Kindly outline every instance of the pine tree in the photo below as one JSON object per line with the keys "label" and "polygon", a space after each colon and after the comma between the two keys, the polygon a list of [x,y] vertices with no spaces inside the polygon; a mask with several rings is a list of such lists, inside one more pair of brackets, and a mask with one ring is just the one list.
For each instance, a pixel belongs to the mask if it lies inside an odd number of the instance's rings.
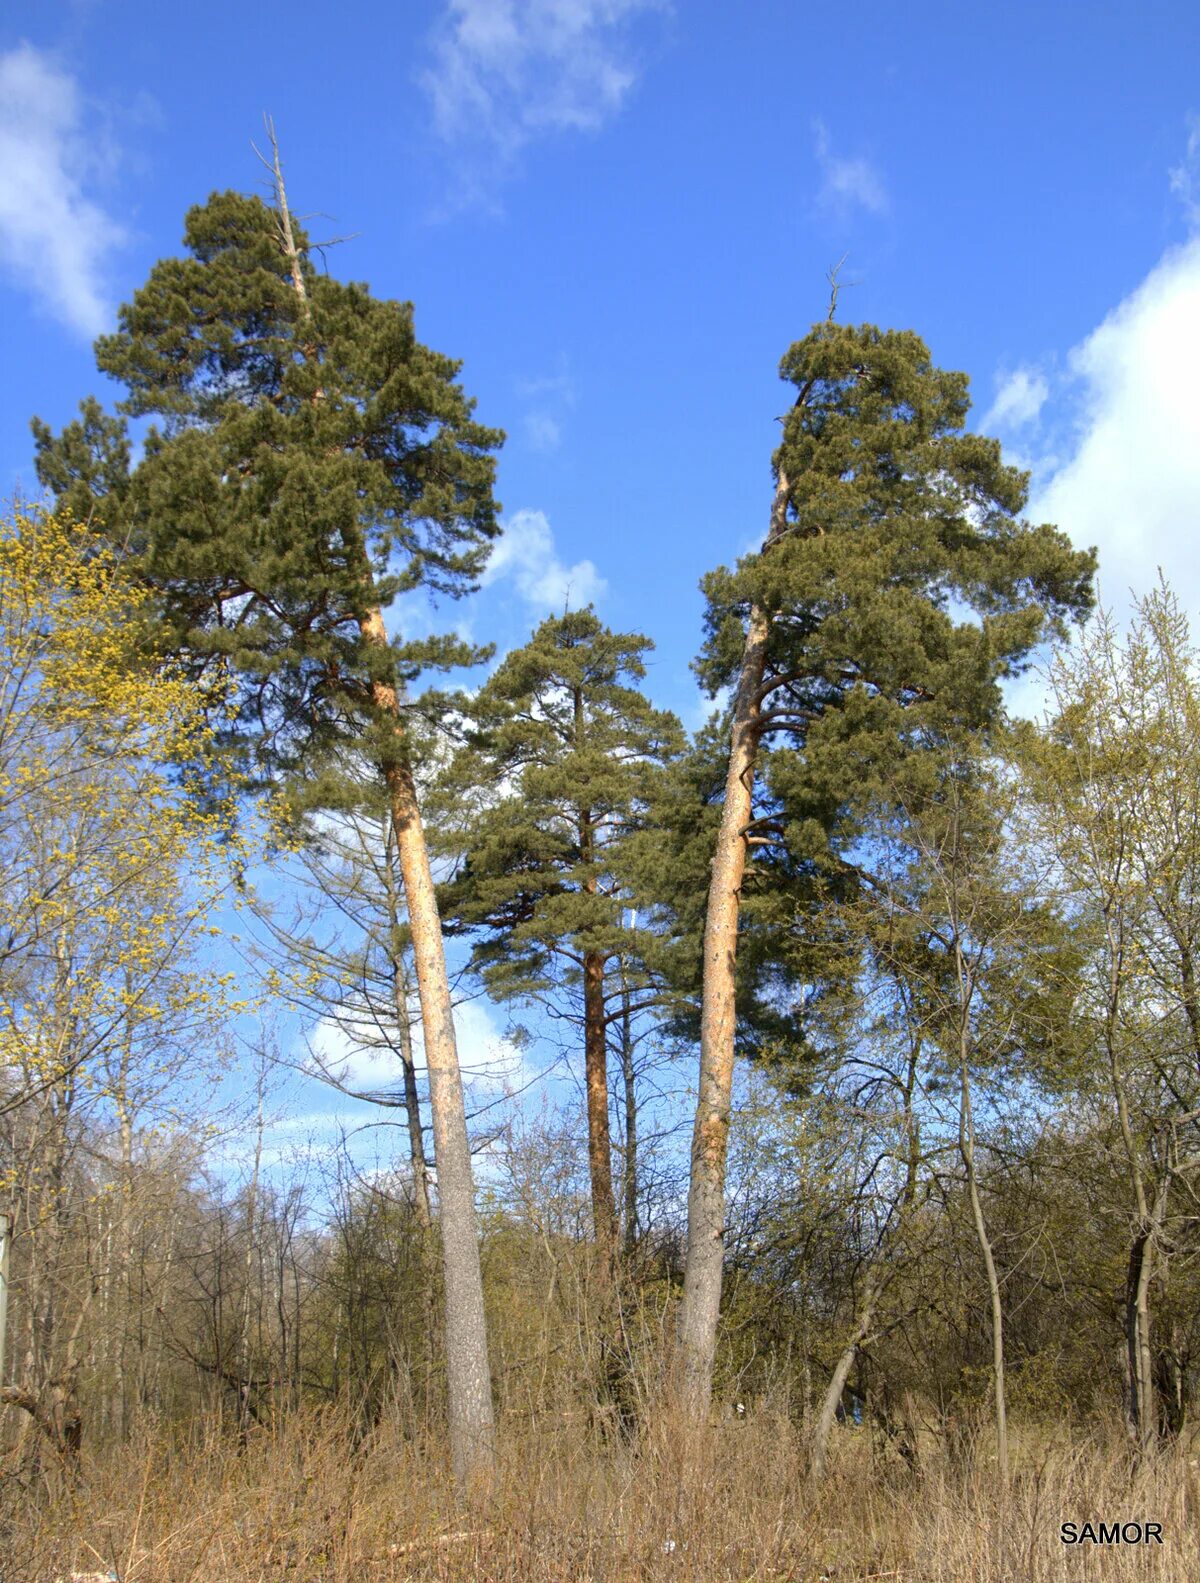
{"label": "pine tree", "polygon": [[[475,424],[454,363],[416,340],[411,305],[377,299],[361,284],[340,282],[314,269],[305,233],[291,218],[276,155],[274,208],[235,193],[216,194],[186,216],[185,257],[162,260],[120,314],[119,330],[97,341],[98,367],[127,387],[118,418],[106,417],[94,402],[57,438],[35,420],[40,478],[135,556],[141,576],[157,591],[164,634],[198,674],[217,667],[239,679],[239,712],[226,736],[258,776],[278,780],[348,744],[377,767],[387,789],[407,904],[429,1070],[446,1292],[446,1334],[451,1453],[460,1479],[491,1468],[492,1408],[469,1148],[441,930],[417,796],[404,690],[424,665],[450,665],[475,657],[457,640],[391,641],[383,613],[399,594],[421,588],[457,598],[473,586],[498,528],[492,488],[498,432]],[[129,468],[123,418],[152,418],[138,465]]]}
{"label": "pine tree", "polygon": [[703,1417],[710,1402],[722,1279],[725,1169],[734,1060],[740,895],[755,884],[749,853],[776,854],[783,872],[801,873],[826,851],[833,826],[846,847],[854,837],[848,813],[865,774],[922,746],[950,725],[981,729],[1000,712],[1000,680],[1018,673],[1033,647],[1089,607],[1093,554],[1073,551],[1062,533],[1021,521],[1028,478],[1002,462],[998,442],[964,430],[969,404],[966,375],[938,370],[916,334],[836,325],[831,316],[785,354],[780,375],[798,388],[774,461],[776,486],[763,550],[705,577],[707,641],[697,669],[708,690],[733,689],[724,799],[711,870],[704,934],[699,1096],[693,1133],[685,1287],[680,1319],[683,1394],[690,1413]]}
{"label": "pine tree", "polygon": [[[648,638],[609,631],[590,609],[543,621],[526,645],[510,654],[473,701],[471,739],[442,783],[448,807],[463,810],[449,841],[466,855],[445,897],[446,914],[477,939],[472,959],[490,993],[501,999],[535,998],[561,988],[581,998],[593,1228],[602,1266],[610,1266],[619,1236],[610,1148],[607,1049],[610,1024],[657,997],[645,959],[656,950],[652,931],[622,926],[631,898],[621,874],[621,852],[640,823],[653,771],[681,749],[682,731],[674,715],[653,708],[634,684],[644,676]],[[607,976],[617,959],[624,963],[624,976]]]}

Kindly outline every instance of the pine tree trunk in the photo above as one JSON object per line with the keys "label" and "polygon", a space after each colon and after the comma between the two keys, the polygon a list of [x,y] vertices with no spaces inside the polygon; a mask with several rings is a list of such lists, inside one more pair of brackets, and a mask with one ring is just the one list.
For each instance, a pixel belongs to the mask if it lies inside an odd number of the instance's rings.
{"label": "pine tree trunk", "polygon": [[[392,763],[385,768],[409,918],[428,1069],[444,1275],[449,1436],[454,1477],[463,1484],[494,1472],[494,1423],[472,1169],[450,991],[433,880],[411,772],[406,765]],[[382,617],[371,612],[382,631]]]}
{"label": "pine tree trunk", "polygon": [[[463,1091],[441,927],[429,858],[411,770],[402,752],[381,766],[390,796],[391,814],[409,919],[428,1070],[445,1289],[448,1416],[452,1468],[459,1484],[488,1480],[495,1471],[494,1421],[472,1171]],[[294,289],[309,316],[303,274],[293,232],[273,126],[270,131],[281,247],[289,261]],[[379,712],[393,723],[398,745],[404,736],[395,681],[377,678],[371,682],[372,699]],[[388,641],[381,608],[368,608],[359,620],[361,636],[369,646],[387,650]],[[365,583],[373,587],[373,570],[363,567]]]}
{"label": "pine tree trunk", "polygon": [[586,952],[584,958],[585,1047],[588,1132],[588,1152],[594,1233],[602,1279],[610,1278],[615,1257],[618,1232],[612,1172],[607,1071],[607,1044],[604,991],[604,958],[599,952]]}
{"label": "pine tree trunk", "polygon": [[710,1407],[723,1270],[724,1192],[734,1064],[736,961],[740,892],[747,856],[746,829],[752,817],[753,778],[758,745],[759,690],[763,681],[769,625],[766,614],[755,607],[751,613],[734,711],[724,805],[711,872],[704,937],[699,1090],[691,1153],[685,1281],[679,1324],[684,1408],[690,1417],[703,1421]]}
{"label": "pine tree trunk", "polygon": [[[583,961],[585,1066],[589,1169],[594,1236],[601,1280],[607,1286],[612,1275],[617,1241],[617,1222],[612,1177],[607,1070],[607,1030],[604,993],[604,955],[593,950],[586,950]],[[590,807],[578,809],[579,857],[586,870],[595,857],[595,832]],[[587,740],[587,719],[582,688],[576,686],[573,697],[574,747],[577,752],[585,751]],[[597,876],[591,871],[583,881],[586,894],[596,895]]]}
{"label": "pine tree trunk", "polygon": [[[751,607],[734,705],[724,803],[711,870],[704,935],[699,1088],[691,1152],[686,1264],[678,1331],[682,1369],[681,1390],[683,1411],[695,1421],[704,1421],[710,1408],[723,1274],[724,1192],[735,1054],[736,956],[741,887],[747,859],[747,829],[752,818],[754,774],[760,735],[761,691],[765,674],[770,625],[768,613],[757,605]],[[786,529],[789,485],[786,473],[779,469],[764,554]]]}
{"label": "pine tree trunk", "polygon": [[[371,685],[372,702],[383,717],[391,721],[399,751],[380,766],[390,795],[391,818],[408,915],[428,1071],[444,1277],[449,1438],[454,1477],[461,1484],[487,1480],[495,1472],[494,1421],[470,1150],[466,1126],[465,1105],[440,918],[414,780],[402,749],[404,734],[395,682],[376,678]],[[360,620],[360,632],[368,645],[386,650],[388,642],[381,608],[370,608]]]}

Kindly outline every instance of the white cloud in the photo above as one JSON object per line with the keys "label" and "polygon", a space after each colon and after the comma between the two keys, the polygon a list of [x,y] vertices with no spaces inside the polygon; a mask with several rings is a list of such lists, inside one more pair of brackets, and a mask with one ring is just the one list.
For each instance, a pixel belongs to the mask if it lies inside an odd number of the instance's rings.
{"label": "white cloud", "polygon": [[1200,357],[1200,240],[1199,236],[1167,253],[1146,279],[1070,354],[1069,369],[1080,390],[1078,428],[1066,459],[1032,501],[1030,516],[1058,523],[1078,545],[1098,545],[1101,588],[1106,601],[1121,611],[1130,591],[1148,592],[1161,566],[1187,608],[1200,609],[1200,562],[1193,550],[1200,517],[1200,405],[1196,400],[1194,370]]}
{"label": "white cloud", "polygon": [[822,184],[816,199],[819,207],[843,217],[856,207],[876,215],[886,213],[889,207],[889,199],[881,177],[873,165],[864,157],[845,158],[834,154],[828,129],[824,122],[818,119],[813,122],[815,156],[822,176]]}
{"label": "white cloud", "polygon": [[661,8],[661,0],[444,0],[443,18],[433,41],[433,63],[420,76],[431,101],[435,128],[444,141],[459,148],[485,151],[505,166],[536,136],[561,130],[595,131],[618,111],[638,73],[629,43],[627,23],[638,13]]}
{"label": "white cloud", "polygon": [[97,171],[96,145],[85,138],[79,92],[74,79],[43,53],[26,43],[0,56],[0,263],[17,282],[36,295],[57,318],[91,339],[110,322],[103,282],[104,261],[124,239],[123,229],[83,192],[82,182]]}
{"label": "white cloud", "polygon": [[1048,381],[1036,367],[1020,366],[999,381],[996,397],[980,424],[982,432],[989,433],[993,428],[1012,429],[1024,427],[1038,418],[1050,393]]}
{"label": "white cloud", "polygon": [[559,559],[548,519],[542,511],[525,509],[516,512],[504,522],[504,531],[493,552],[483,578],[485,586],[510,577],[520,595],[529,605],[543,612],[560,612],[565,605],[577,610],[601,597],[608,586],[590,559],[567,566]]}
{"label": "white cloud", "polygon": [[[1058,524],[1078,546],[1097,546],[1099,563],[1098,584],[1101,600],[1121,622],[1130,614],[1131,597],[1148,594],[1162,571],[1188,613],[1200,613],[1200,562],[1193,550],[1200,514],[1200,404],[1195,400],[1193,369],[1200,354],[1200,117],[1191,116],[1184,160],[1170,172],[1170,188],[1181,200],[1192,234],[1187,242],[1169,250],[1144,280],[1068,356],[1066,377],[1057,381],[1032,435],[1042,454],[1033,471],[1040,476],[1027,515]],[[1050,703],[1045,677],[1035,670],[1006,690],[1010,710],[1034,718]],[[1067,431],[1059,414],[1065,406],[1073,419]],[[1040,392],[1028,392],[1028,406]]]}

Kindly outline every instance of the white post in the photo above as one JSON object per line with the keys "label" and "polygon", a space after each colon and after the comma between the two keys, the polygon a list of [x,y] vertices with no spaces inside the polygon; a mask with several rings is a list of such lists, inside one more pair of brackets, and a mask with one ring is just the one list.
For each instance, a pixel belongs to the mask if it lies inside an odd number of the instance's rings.
{"label": "white post", "polygon": [[9,1277],[9,1261],[10,1221],[8,1215],[0,1212],[0,1387],[4,1384],[5,1374],[7,1306]]}

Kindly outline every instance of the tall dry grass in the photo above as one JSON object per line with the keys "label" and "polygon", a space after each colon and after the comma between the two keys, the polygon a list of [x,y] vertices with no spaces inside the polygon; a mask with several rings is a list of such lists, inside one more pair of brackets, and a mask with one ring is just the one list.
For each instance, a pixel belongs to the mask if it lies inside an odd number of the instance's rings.
{"label": "tall dry grass", "polygon": [[[930,1454],[921,1473],[885,1458],[863,1430],[840,1429],[827,1475],[815,1490],[806,1480],[802,1433],[785,1419],[764,1411],[696,1438],[660,1422],[633,1444],[607,1441],[583,1420],[562,1419],[505,1436],[497,1485],[467,1505],[455,1498],[438,1449],[420,1445],[388,1423],[363,1439],[338,1412],[297,1414],[239,1440],[212,1423],[185,1439],[149,1428],[120,1452],[85,1456],[74,1483],[43,1479],[31,1488],[10,1475],[0,1495],[0,1575],[6,1583],[42,1583],[80,1573],[110,1572],[124,1583],[433,1583],[617,1583],[789,1579],[799,1583],[998,1583],[1093,1579],[1194,1583],[1200,1578],[1199,1467],[1181,1447],[1138,1468],[1123,1445],[1094,1438],[1022,1443],[1008,1497],[998,1493],[983,1438],[957,1455]],[[1059,1524],[1101,1518],[1161,1522],[1163,1546],[1106,1548],[1061,1545]]]}

